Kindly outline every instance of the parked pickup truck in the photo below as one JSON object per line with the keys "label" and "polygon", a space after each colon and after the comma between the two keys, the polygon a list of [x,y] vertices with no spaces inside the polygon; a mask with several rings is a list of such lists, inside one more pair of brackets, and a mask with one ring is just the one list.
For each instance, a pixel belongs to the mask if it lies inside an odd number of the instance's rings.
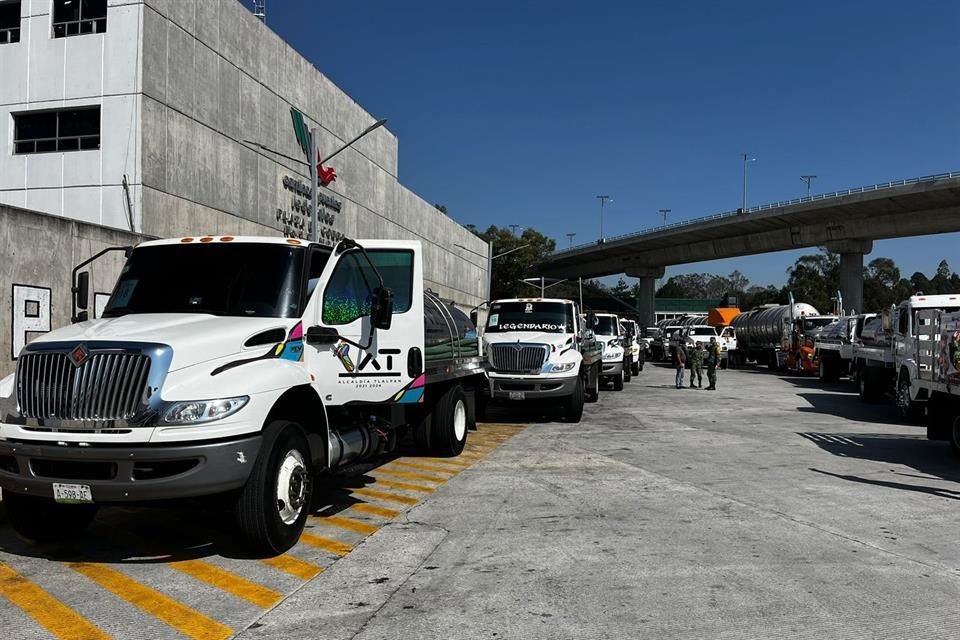
{"label": "parked pickup truck", "polygon": [[40,336],[20,352],[15,373],[0,382],[0,484],[7,518],[19,533],[36,541],[72,536],[94,518],[99,505],[211,496],[233,510],[233,527],[255,554],[281,554],[298,540],[310,511],[315,474],[392,450],[404,433],[411,430],[422,449],[434,455],[455,456],[462,452],[472,420],[473,398],[483,379],[475,329],[465,315],[423,289],[423,249],[418,241],[342,240],[333,248],[290,238],[206,236],[144,242],[131,251],[101,318],[84,321],[90,293],[88,273],[75,274],[75,324]]}
{"label": "parked pickup truck", "polygon": [[644,352],[645,346],[640,335],[640,329],[638,324],[635,320],[625,319],[621,319],[620,324],[624,337],[624,344],[625,348],[629,353],[629,360],[627,364],[631,376],[638,376],[643,367],[645,360],[645,356]]}
{"label": "parked pickup truck", "polygon": [[628,362],[630,355],[624,346],[624,339],[618,315],[605,313],[595,313],[594,331],[597,338],[603,345],[601,382],[612,382],[614,389],[618,391],[623,390],[624,382],[629,379],[630,373]]}
{"label": "parked pickup truck", "polygon": [[[583,326],[577,304],[570,300],[541,298],[498,299],[491,302],[483,336],[488,397],[496,402],[544,399],[552,399],[568,421],[579,422],[582,416],[584,401],[596,402],[599,397],[599,387],[602,347],[596,339],[592,328]],[[481,417],[485,412],[484,397],[479,405]]]}

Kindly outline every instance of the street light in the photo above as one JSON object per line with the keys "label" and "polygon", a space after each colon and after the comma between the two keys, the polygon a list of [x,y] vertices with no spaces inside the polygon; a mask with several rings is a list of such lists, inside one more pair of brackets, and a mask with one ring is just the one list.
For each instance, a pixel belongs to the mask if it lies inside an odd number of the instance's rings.
{"label": "street light", "polygon": [[564,234],[569,238],[570,247],[572,247],[574,237],[578,234],[574,233],[566,233],[568,234]]}
{"label": "street light", "polygon": [[596,196],[600,201],[601,205],[600,210],[600,240],[602,243],[604,239],[603,228],[603,215],[605,203],[608,201],[613,202],[609,195],[598,195]]}
{"label": "street light", "polygon": [[812,180],[816,179],[818,177],[815,175],[804,175],[800,176],[801,181],[806,182],[807,186],[807,196],[809,199],[811,190],[811,184]]}
{"label": "street light", "polygon": [[465,250],[478,256],[487,258],[487,297],[489,298],[492,293],[492,261],[524,248],[531,246],[531,244],[527,243],[506,251],[493,255],[493,245],[491,240],[488,244],[488,254],[485,256],[462,245],[458,244],[454,244],[454,246]]}
{"label": "street light", "polygon": [[[307,134],[309,150],[306,161],[288,156],[257,142],[246,140],[242,141],[256,146],[273,154],[298,163],[308,165],[311,187],[311,242],[316,242],[318,238],[319,216],[318,217],[319,201],[318,167],[350,147],[359,140],[373,131],[388,123],[388,119],[379,119],[348,142],[329,155],[324,158],[319,157],[318,143],[319,131],[316,127],[311,128]],[[312,162],[315,157],[316,163]]]}
{"label": "street light", "polygon": [[506,226],[509,226],[512,230],[512,231],[515,237],[516,236],[516,232],[518,228],[521,228],[521,225],[515,224],[510,224]]}
{"label": "street light", "polygon": [[659,209],[660,216],[661,215],[662,215],[664,223],[665,224],[666,224],[666,220],[667,214],[671,212],[673,210],[669,209]]}
{"label": "street light", "polygon": [[747,186],[748,162],[756,161],[756,158],[745,152],[742,155],[744,164],[743,173],[743,195],[741,213],[746,213],[747,209]]}
{"label": "street light", "polygon": [[541,291],[541,297],[544,297],[544,293],[545,289],[567,282],[568,279],[562,279],[555,281],[548,285],[545,285],[545,278],[542,276],[538,278],[527,278],[519,280],[519,282],[533,286],[538,286],[534,283],[538,281]]}

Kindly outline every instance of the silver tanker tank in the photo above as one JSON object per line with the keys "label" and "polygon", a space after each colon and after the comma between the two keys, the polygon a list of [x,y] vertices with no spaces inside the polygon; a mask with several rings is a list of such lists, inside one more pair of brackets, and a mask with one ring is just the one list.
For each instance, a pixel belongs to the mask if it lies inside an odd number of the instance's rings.
{"label": "silver tanker tank", "polygon": [[806,303],[794,303],[792,316],[790,310],[790,305],[765,305],[742,313],[735,317],[731,323],[736,332],[738,348],[746,352],[746,357],[756,359],[765,352],[780,349],[785,332],[789,332],[791,319],[803,316],[815,316],[820,315],[816,308]]}

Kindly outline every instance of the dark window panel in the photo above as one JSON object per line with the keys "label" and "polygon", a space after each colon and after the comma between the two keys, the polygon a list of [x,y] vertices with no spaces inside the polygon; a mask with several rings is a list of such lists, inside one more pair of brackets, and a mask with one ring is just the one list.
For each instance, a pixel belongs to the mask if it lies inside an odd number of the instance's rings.
{"label": "dark window panel", "polygon": [[79,150],[79,138],[65,138],[58,140],[57,146],[57,151],[74,151]]}
{"label": "dark window panel", "polygon": [[81,19],[86,20],[91,19],[106,18],[107,14],[107,0],[80,0],[81,10]]}
{"label": "dark window panel", "polygon": [[82,109],[78,110],[62,111],[59,114],[59,130],[58,135],[62,137],[79,136],[95,134],[99,132],[99,109]]}
{"label": "dark window panel", "polygon": [[36,152],[51,152],[57,150],[57,144],[55,138],[50,140],[40,140],[36,141]]}
{"label": "dark window panel", "polygon": [[21,12],[21,1],[14,2],[5,2],[0,5],[0,29],[20,28]]}
{"label": "dark window panel", "polygon": [[15,117],[15,132],[14,136],[16,140],[22,140],[42,138],[54,138],[57,134],[57,113],[54,111],[26,114],[20,114]]}
{"label": "dark window panel", "polygon": [[79,33],[84,34],[93,33],[93,26],[94,26],[92,21],[81,21],[79,24]]}
{"label": "dark window panel", "polygon": [[15,153],[20,154],[32,153],[35,152],[35,143],[31,141],[32,142],[20,142],[16,143]]}
{"label": "dark window panel", "polygon": [[94,137],[90,137],[82,138],[80,142],[80,148],[83,150],[95,150],[100,148],[100,139],[98,135]]}
{"label": "dark window panel", "polygon": [[54,0],[54,12],[53,19],[54,23],[63,23],[72,21],[76,21],[80,19],[80,2],[77,0]]}

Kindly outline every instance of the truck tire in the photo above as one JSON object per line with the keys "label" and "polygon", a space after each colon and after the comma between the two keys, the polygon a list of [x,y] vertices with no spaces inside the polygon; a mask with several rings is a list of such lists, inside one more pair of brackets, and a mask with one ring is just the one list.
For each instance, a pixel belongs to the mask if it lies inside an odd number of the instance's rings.
{"label": "truck tire", "polygon": [[267,425],[264,431],[263,442],[249,478],[236,500],[234,507],[234,518],[237,527],[248,546],[254,553],[273,556],[285,552],[298,541],[311,509],[313,478],[312,460],[306,438],[300,425],[292,421],[276,420]]}
{"label": "truck tire", "polygon": [[461,385],[454,385],[445,392],[434,408],[429,422],[430,426],[430,450],[433,455],[441,457],[456,457],[462,452],[467,440],[467,406],[466,395]]}
{"label": "truck tire", "polygon": [[910,398],[910,381],[908,375],[904,375],[905,371],[901,371],[897,378],[896,397],[896,403],[898,414],[901,419],[909,423],[916,422],[920,414],[921,406]]}
{"label": "truck tire", "polygon": [[953,451],[954,455],[960,458],[960,413],[955,408],[952,417],[951,427],[949,431],[949,439],[951,450]]}
{"label": "truck tire", "polygon": [[50,542],[72,537],[85,529],[96,516],[99,506],[95,504],[60,504],[49,498],[25,495],[4,491],[3,502],[8,520],[14,530],[22,537],[37,542]]}
{"label": "truck tire", "polygon": [[638,360],[638,362],[631,364],[631,372],[633,376],[639,376],[640,370],[641,372],[642,366],[641,364]]}
{"label": "truck tire", "polygon": [[600,364],[592,366],[587,375],[587,382],[585,394],[585,401],[591,403],[596,403],[599,399],[600,380],[599,371]]}
{"label": "truck tire", "polygon": [[630,382],[632,378],[631,371],[631,365],[625,363],[623,367],[623,378],[624,382]]}
{"label": "truck tire", "polygon": [[564,399],[563,407],[565,421],[571,423],[579,423],[582,418],[584,406],[584,385],[582,377],[578,377],[572,394]]}
{"label": "truck tire", "polygon": [[622,391],[624,387],[624,375],[622,371],[619,375],[613,379],[613,386],[615,391]]}

